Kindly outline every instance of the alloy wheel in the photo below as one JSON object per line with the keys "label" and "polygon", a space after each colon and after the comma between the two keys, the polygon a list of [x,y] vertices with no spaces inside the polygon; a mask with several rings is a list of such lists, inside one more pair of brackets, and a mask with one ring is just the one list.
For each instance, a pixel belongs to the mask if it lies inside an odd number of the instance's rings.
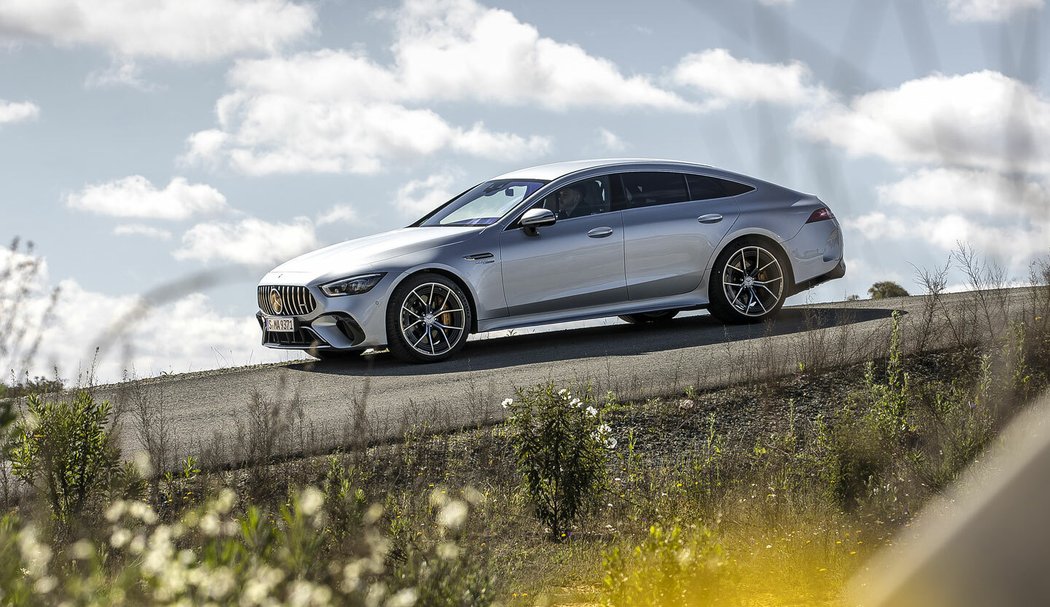
{"label": "alloy wheel", "polygon": [[779,304],[784,292],[784,277],[783,270],[775,255],[760,246],[749,245],[741,248],[728,259],[723,271],[722,282],[725,299],[736,312],[749,317],[759,317],[767,314]]}
{"label": "alloy wheel", "polygon": [[464,338],[467,330],[467,316],[463,302],[454,290],[443,284],[435,282],[426,282],[415,287],[406,296],[402,302],[399,315],[399,325],[402,337],[407,345],[420,354],[427,357],[439,356],[449,352]]}

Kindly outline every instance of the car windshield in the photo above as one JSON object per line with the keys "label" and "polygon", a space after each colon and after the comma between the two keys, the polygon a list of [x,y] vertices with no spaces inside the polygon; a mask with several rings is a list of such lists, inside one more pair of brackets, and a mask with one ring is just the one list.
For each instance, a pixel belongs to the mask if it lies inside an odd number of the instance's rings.
{"label": "car windshield", "polygon": [[522,201],[547,182],[537,180],[498,180],[482,183],[469,190],[438,209],[415,224],[419,226],[456,226],[489,225],[497,221],[509,212]]}

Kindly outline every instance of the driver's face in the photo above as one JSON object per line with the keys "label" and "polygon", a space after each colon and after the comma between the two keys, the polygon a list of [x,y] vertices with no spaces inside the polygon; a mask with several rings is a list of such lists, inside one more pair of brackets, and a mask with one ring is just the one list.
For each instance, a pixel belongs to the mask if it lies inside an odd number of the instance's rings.
{"label": "driver's face", "polygon": [[579,191],[572,189],[561,190],[559,194],[559,202],[563,205],[575,206],[579,201],[581,197]]}

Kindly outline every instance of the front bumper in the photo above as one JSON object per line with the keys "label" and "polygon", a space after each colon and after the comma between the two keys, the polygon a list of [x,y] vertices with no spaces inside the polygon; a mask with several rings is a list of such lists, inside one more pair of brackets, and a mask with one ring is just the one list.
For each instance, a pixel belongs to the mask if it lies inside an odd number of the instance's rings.
{"label": "front bumper", "polygon": [[295,316],[295,330],[291,332],[272,332],[265,329],[263,318],[265,314],[260,310],[256,315],[262,334],[262,346],[278,349],[362,349],[368,347],[363,345],[366,340],[365,334],[361,327],[349,314],[338,312],[323,314],[309,321]]}
{"label": "front bumper", "polygon": [[[260,299],[260,309],[256,315],[262,335],[261,342],[263,346],[279,349],[317,349],[362,350],[386,345],[386,322],[385,315],[388,294],[395,276],[387,275],[367,293],[337,297],[327,297],[317,286],[305,285],[293,273],[269,274],[260,284],[260,289],[294,287],[308,290],[314,301],[314,306],[306,313],[300,314],[304,309],[292,306],[281,314],[273,314]],[[263,315],[271,315],[294,318],[296,331],[289,333],[266,332],[263,325]]]}

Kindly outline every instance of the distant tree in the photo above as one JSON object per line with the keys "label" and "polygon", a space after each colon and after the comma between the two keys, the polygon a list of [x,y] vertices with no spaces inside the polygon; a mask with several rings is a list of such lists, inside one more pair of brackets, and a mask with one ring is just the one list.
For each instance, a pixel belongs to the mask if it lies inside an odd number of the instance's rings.
{"label": "distant tree", "polygon": [[850,295],[846,297],[846,301],[857,301],[860,299],[859,295],[855,294],[850,294]]}
{"label": "distant tree", "polygon": [[901,286],[897,283],[892,281],[883,281],[875,283],[867,290],[872,299],[876,300],[888,298],[909,296],[909,293]]}

